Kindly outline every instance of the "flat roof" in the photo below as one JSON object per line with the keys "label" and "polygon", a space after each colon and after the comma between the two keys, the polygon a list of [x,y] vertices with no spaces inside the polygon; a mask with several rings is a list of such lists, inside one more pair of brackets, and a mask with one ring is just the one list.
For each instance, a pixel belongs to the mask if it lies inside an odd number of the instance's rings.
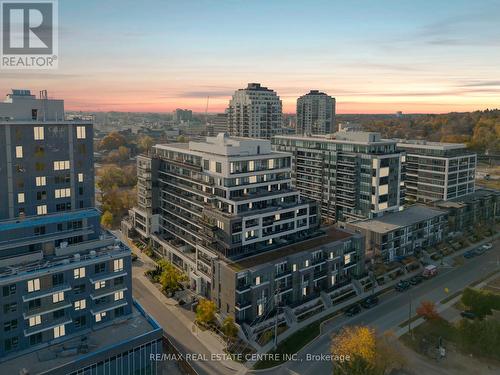
{"label": "flat roof", "polygon": [[229,263],[227,264],[235,270],[238,271],[274,261],[281,258],[308,250],[313,250],[324,245],[350,237],[354,236],[355,234],[339,229],[334,226],[330,226],[321,229],[321,233],[316,236],[300,242],[285,246],[246,258]]}
{"label": "flat roof", "polygon": [[380,233],[384,233],[407,226],[445,214],[445,212],[422,205],[413,205],[401,211],[396,212],[386,213],[380,218],[350,223],[350,224],[361,228]]}
{"label": "flat roof", "polygon": [[[76,361],[83,357],[88,357],[99,352],[107,350],[128,341],[161,328],[155,321],[134,306],[131,314],[102,327],[89,330],[85,330],[75,336],[71,335],[69,339],[16,357],[0,363],[0,367],[2,374],[20,374],[22,369],[27,369],[30,374],[38,374],[47,372]],[[85,340],[88,345],[88,351],[72,355],[70,350],[78,347]]]}
{"label": "flat roof", "polygon": [[[333,138],[331,134],[323,135],[302,136],[300,135],[278,135],[273,138],[280,139],[288,139],[295,140],[323,142],[341,144],[373,145],[379,145],[396,144],[396,141],[391,139],[384,139],[380,138],[376,140],[363,139],[363,136],[356,137],[353,133],[360,133],[373,134],[368,132],[351,132],[352,134],[348,134],[349,132],[344,132],[348,135],[340,132],[339,137],[343,137],[341,139]],[[368,138],[368,135],[365,136]]]}
{"label": "flat roof", "polygon": [[470,193],[464,196],[453,198],[449,200],[445,201],[439,201],[435,203],[436,206],[449,208],[450,207],[458,208],[462,207],[467,203],[478,199],[495,195],[500,195],[500,191],[485,188],[481,188],[476,190],[472,193]]}
{"label": "flat roof", "polygon": [[403,148],[420,148],[438,150],[444,150],[465,149],[466,145],[462,143],[443,143],[439,142],[419,141],[414,141],[408,140],[406,141],[398,140],[397,146]]}

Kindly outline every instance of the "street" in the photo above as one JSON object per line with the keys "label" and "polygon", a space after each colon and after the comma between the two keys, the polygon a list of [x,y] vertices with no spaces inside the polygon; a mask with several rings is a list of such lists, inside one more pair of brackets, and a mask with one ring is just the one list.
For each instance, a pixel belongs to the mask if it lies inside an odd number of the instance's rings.
{"label": "street", "polygon": [[[430,300],[434,302],[438,302],[475,281],[484,277],[495,270],[500,270],[498,263],[500,255],[500,246],[497,240],[492,250],[480,256],[465,261],[464,266],[452,268],[440,268],[437,276],[420,284],[403,293],[393,292],[387,293],[381,296],[379,305],[369,310],[364,310],[359,314],[351,318],[342,316],[329,323],[325,328],[325,333],[316,340],[305,346],[298,354],[298,360],[285,363],[280,369],[271,369],[267,371],[259,371],[258,374],[299,374],[303,375],[312,374],[331,374],[333,369],[331,361],[307,360],[307,355],[318,356],[330,353],[330,346],[331,334],[346,325],[369,325],[375,327],[378,331],[396,330],[399,324],[409,318],[409,300],[412,299],[412,316],[415,315],[415,310],[422,300]],[[448,293],[445,292],[445,287],[449,289]]]}

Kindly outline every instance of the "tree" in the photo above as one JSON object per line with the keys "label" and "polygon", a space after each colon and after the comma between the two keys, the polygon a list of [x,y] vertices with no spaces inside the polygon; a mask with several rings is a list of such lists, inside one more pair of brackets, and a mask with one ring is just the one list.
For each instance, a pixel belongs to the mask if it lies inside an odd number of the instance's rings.
{"label": "tree", "polygon": [[124,146],[119,146],[118,151],[119,160],[122,161],[127,161],[130,157],[130,149]]}
{"label": "tree", "polygon": [[180,283],[185,280],[185,275],[169,262],[165,262],[161,264],[162,273],[161,273],[159,281],[164,291],[171,293],[175,292],[179,287]]}
{"label": "tree", "polygon": [[426,320],[434,320],[440,318],[440,316],[438,312],[437,311],[435,303],[431,301],[422,301],[420,305],[416,310],[417,314],[418,315],[422,317]]}
{"label": "tree", "polygon": [[200,299],[196,309],[196,321],[203,324],[207,324],[212,323],[215,319],[216,306],[214,302],[206,299]]}
{"label": "tree", "polygon": [[181,135],[177,137],[177,142],[181,143],[185,143],[188,142],[188,138],[183,135]]}
{"label": "tree", "polygon": [[104,150],[115,150],[119,148],[120,146],[124,146],[126,144],[126,140],[124,136],[116,132],[112,132],[105,136],[101,141],[99,145],[99,149]]}
{"label": "tree", "polygon": [[232,316],[227,316],[223,321],[221,329],[225,336],[231,339],[236,337],[238,333],[238,328],[236,325]]}
{"label": "tree", "polygon": [[141,137],[140,137],[137,143],[139,148],[141,152],[148,152],[151,148],[154,143],[154,139],[148,136],[143,136]]}
{"label": "tree", "polygon": [[489,292],[478,290],[471,288],[466,288],[463,293],[461,298],[461,302],[466,306],[474,313],[479,317],[482,318],[486,315],[491,314],[491,309],[500,310],[500,296]]}
{"label": "tree", "polygon": [[381,337],[377,337],[374,329],[364,326],[356,326],[354,327],[345,327],[336,335],[332,339],[331,351],[335,358],[345,358],[345,361],[335,361],[334,366],[334,374],[351,375],[382,375],[392,370],[403,366],[402,355],[397,350],[397,340],[393,334],[385,333]]}
{"label": "tree", "polygon": [[101,225],[108,229],[112,227],[114,218],[112,213],[108,211],[105,211],[101,218]]}

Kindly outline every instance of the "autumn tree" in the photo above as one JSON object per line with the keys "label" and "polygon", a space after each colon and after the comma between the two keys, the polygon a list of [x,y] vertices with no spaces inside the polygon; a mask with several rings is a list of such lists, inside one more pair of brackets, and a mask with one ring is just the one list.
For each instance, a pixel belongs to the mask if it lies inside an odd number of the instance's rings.
{"label": "autumn tree", "polygon": [[235,323],[233,317],[228,315],[223,321],[221,329],[225,336],[231,339],[236,337],[238,333],[238,328]]}
{"label": "autumn tree", "polygon": [[184,274],[169,262],[164,262],[160,265],[161,269],[161,274],[159,280],[162,287],[165,292],[172,293],[179,289],[179,286],[182,281],[187,280]]}
{"label": "autumn tree", "polygon": [[151,148],[153,146],[154,142],[153,138],[152,138],[148,136],[143,136],[139,138],[137,142],[138,147],[141,152],[148,152]]}
{"label": "autumn tree", "polygon": [[119,148],[120,146],[124,146],[126,145],[126,141],[125,137],[117,132],[111,132],[102,139],[99,145],[99,149],[104,150],[115,150]]}
{"label": "autumn tree", "polygon": [[101,217],[101,225],[106,228],[110,229],[112,227],[114,218],[112,213],[108,211],[105,211]]}
{"label": "autumn tree", "polygon": [[214,302],[203,298],[200,299],[196,309],[196,321],[203,324],[208,324],[214,322],[215,318],[216,306]]}
{"label": "autumn tree", "polygon": [[345,327],[336,335],[332,339],[331,352],[335,358],[344,357],[346,361],[335,361],[334,366],[334,374],[351,375],[382,375],[396,368],[400,368],[404,365],[401,354],[397,351],[395,343],[397,341],[394,335],[386,333],[380,337],[377,337],[374,329],[364,326],[356,326],[352,327]]}
{"label": "autumn tree", "polygon": [[426,320],[435,320],[441,317],[437,311],[435,303],[431,301],[422,301],[420,305],[420,306],[417,307],[416,312],[418,316],[422,317]]}

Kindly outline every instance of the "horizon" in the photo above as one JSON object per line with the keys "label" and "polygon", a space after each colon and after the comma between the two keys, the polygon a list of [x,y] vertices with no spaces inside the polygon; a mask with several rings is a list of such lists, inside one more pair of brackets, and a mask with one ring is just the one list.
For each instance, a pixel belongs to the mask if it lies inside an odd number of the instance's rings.
{"label": "horizon", "polygon": [[47,88],[50,96],[64,99],[68,111],[169,113],[178,108],[187,108],[203,114],[209,96],[209,113],[223,112],[235,90],[246,87],[247,82],[257,82],[276,91],[282,100],[284,113],[294,113],[297,98],[313,89],[318,89],[337,99],[337,114],[388,114],[398,112],[420,114],[467,112],[497,107],[500,102],[500,27],[500,3],[489,0],[474,2],[463,0],[455,1],[452,8],[445,3],[382,0],[375,3],[361,0],[348,2],[318,0],[305,3],[298,1],[219,2],[206,0],[188,2],[154,1],[142,5],[131,0],[101,2],[90,0],[83,2],[59,0],[59,68],[52,71],[2,71],[0,91],[29,85],[34,92]]}

